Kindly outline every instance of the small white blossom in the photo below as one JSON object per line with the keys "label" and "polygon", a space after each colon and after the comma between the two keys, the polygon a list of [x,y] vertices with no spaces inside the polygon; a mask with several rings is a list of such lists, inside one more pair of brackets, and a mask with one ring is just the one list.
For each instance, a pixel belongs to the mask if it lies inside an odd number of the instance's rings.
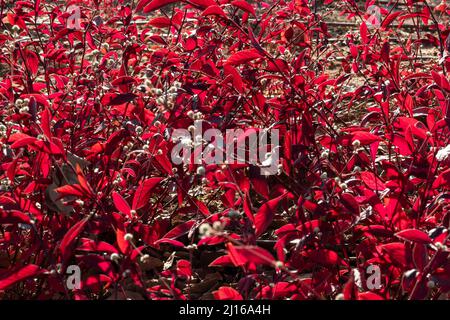
{"label": "small white blossom", "polygon": [[129,233],[128,233],[124,235],[124,240],[127,241],[132,241],[133,239],[133,235]]}

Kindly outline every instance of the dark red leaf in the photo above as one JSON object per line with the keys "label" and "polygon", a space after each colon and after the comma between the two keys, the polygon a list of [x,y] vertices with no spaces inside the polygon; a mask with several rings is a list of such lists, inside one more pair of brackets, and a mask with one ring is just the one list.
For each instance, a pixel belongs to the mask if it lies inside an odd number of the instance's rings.
{"label": "dark red leaf", "polygon": [[5,275],[7,276],[2,275],[2,277],[0,280],[0,291],[4,290],[16,283],[24,280],[31,277],[35,277],[37,275],[41,273],[40,267],[36,265],[32,264],[29,264],[15,271],[10,274]]}
{"label": "dark red leaf", "polygon": [[229,57],[225,64],[236,65],[240,65],[262,57],[258,50],[254,49],[250,49],[246,50],[240,51]]}
{"label": "dark red leaf", "polygon": [[70,256],[72,252],[72,246],[75,242],[80,233],[82,232],[87,223],[90,217],[86,217],[78,222],[70,228],[63,238],[60,244],[60,249],[63,261],[66,261]]}
{"label": "dark red leaf", "polygon": [[253,15],[254,16],[256,16],[256,14],[255,10],[252,5],[247,2],[247,1],[240,0],[236,0],[231,2],[232,5],[237,7]]}
{"label": "dark red leaf", "polygon": [[278,204],[287,194],[284,194],[280,196],[269,201],[262,205],[255,216],[255,228],[256,228],[255,232],[257,237],[264,233],[271,223],[274,217],[276,208],[277,208]]}
{"label": "dark red leaf", "polygon": [[116,209],[125,214],[128,216],[131,216],[131,209],[129,205],[125,199],[118,193],[117,192],[113,192],[112,195],[113,201],[116,208]]}
{"label": "dark red leaf", "polygon": [[401,231],[397,233],[396,234],[397,237],[410,241],[426,244],[432,243],[432,241],[428,235],[424,232],[420,230],[414,229],[407,229]]}
{"label": "dark red leaf", "polygon": [[243,299],[240,293],[234,289],[230,287],[225,287],[223,286],[218,289],[218,290],[213,292],[214,296],[215,299],[220,300],[243,300]]}
{"label": "dark red leaf", "polygon": [[163,180],[163,178],[157,177],[153,177],[155,178],[150,178],[145,180],[140,184],[135,193],[133,198],[132,209],[137,210],[147,204],[154,188],[158,185],[159,182]]}

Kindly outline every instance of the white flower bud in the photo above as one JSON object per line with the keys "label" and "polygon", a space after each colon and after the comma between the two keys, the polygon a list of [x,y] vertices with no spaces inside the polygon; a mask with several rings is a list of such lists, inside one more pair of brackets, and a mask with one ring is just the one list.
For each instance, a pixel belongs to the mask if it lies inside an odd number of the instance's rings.
{"label": "white flower bud", "polygon": [[112,253],[110,256],[110,260],[115,262],[119,262],[118,261],[120,258],[119,254],[115,253]]}
{"label": "white flower bud", "polygon": [[205,236],[209,236],[212,230],[211,225],[207,223],[204,223],[199,226],[199,234]]}
{"label": "white flower bud", "polygon": [[124,235],[124,240],[127,241],[132,241],[133,239],[133,235],[129,233],[128,233]]}
{"label": "white flower bud", "polygon": [[137,126],[135,129],[135,132],[138,134],[142,134],[143,132],[143,128],[141,126]]}
{"label": "white flower bud", "polygon": [[203,166],[199,166],[196,171],[197,174],[202,176],[205,175],[206,171],[205,167]]}
{"label": "white flower bud", "polygon": [[145,264],[149,262],[150,260],[150,256],[147,254],[145,254],[140,257],[140,262]]}
{"label": "white flower bud", "polygon": [[352,143],[353,147],[357,148],[360,147],[361,144],[359,140],[354,140]]}

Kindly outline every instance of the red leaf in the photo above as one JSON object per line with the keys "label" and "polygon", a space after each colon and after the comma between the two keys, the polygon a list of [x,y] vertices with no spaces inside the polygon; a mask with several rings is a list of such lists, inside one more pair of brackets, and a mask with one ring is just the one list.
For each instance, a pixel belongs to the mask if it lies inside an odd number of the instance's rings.
{"label": "red leaf", "polygon": [[166,17],[158,17],[151,19],[147,24],[157,28],[161,28],[170,27],[172,24],[172,20]]}
{"label": "red leaf", "polygon": [[230,57],[228,59],[224,64],[237,65],[243,64],[255,59],[260,58],[262,57],[258,50],[254,49],[247,49],[249,50],[245,50],[237,52]]}
{"label": "red leaf", "polygon": [[33,277],[41,273],[40,268],[39,266],[33,264],[29,264],[25,266],[16,271],[1,279],[0,280],[0,290],[4,290],[12,285],[16,283],[24,280],[28,278]]}
{"label": "red leaf", "polygon": [[439,174],[439,175],[433,183],[432,187],[435,189],[442,187],[444,187],[443,186],[448,188],[448,187],[450,184],[450,169],[448,169]]}
{"label": "red leaf", "polygon": [[49,139],[52,137],[50,125],[51,121],[51,113],[48,108],[46,108],[42,111],[41,116],[41,127],[44,133]]}
{"label": "red leaf", "polygon": [[400,155],[407,156],[411,155],[413,152],[413,151],[410,145],[407,140],[403,137],[399,135],[395,134],[393,137],[392,141],[393,145],[397,147]]}
{"label": "red leaf", "polygon": [[137,83],[137,82],[133,77],[127,76],[124,76],[120,77],[111,82],[112,85],[115,86],[128,85]]}
{"label": "red leaf", "polygon": [[384,300],[384,298],[377,294],[369,291],[367,292],[358,293],[358,300]]}
{"label": "red leaf", "polygon": [[360,26],[360,33],[363,45],[368,43],[368,29],[366,23],[363,21]]}
{"label": "red leaf", "polygon": [[383,245],[380,246],[381,251],[385,253],[391,258],[392,262],[396,262],[401,265],[404,266],[407,264],[407,260],[406,247],[403,243],[395,242],[394,243],[390,243]]}
{"label": "red leaf", "polygon": [[138,12],[144,8],[150,1],[154,1],[152,0],[143,0],[139,1],[135,9],[136,11],[137,12]]}
{"label": "red leaf", "polygon": [[204,11],[201,15],[203,16],[214,15],[223,16],[221,17],[227,18],[226,14],[221,7],[220,7],[216,5],[213,5],[204,10]]}
{"label": "red leaf", "polygon": [[133,101],[137,96],[136,94],[130,93],[117,94],[115,93],[106,93],[101,99],[101,103],[104,105],[109,106],[120,105],[129,102]]}
{"label": "red leaf", "polygon": [[116,237],[117,245],[122,253],[125,254],[127,254],[130,248],[130,242],[124,239],[124,238],[126,234],[125,230],[121,227],[118,227],[116,231]]}
{"label": "red leaf", "polygon": [[87,181],[82,171],[81,167],[77,162],[76,166],[76,170],[77,178],[79,182],[79,184],[86,195],[93,196],[94,192],[92,188]]}
{"label": "red leaf", "polygon": [[342,193],[341,198],[341,200],[343,204],[351,213],[355,215],[359,215],[360,211],[359,209],[359,205],[354,196],[348,193]]}
{"label": "red leaf", "polygon": [[[139,3],[138,8],[144,7],[143,11],[146,13],[148,13],[154,11],[167,5],[172,3],[179,2],[179,0],[153,0],[147,5]],[[149,2],[144,0],[143,2]]]}
{"label": "red leaf", "polygon": [[33,52],[29,50],[23,50],[24,57],[26,61],[26,65],[33,75],[36,75],[38,71],[39,63],[39,61],[38,57],[35,52]]}
{"label": "red leaf", "polygon": [[[25,134],[19,134],[23,137],[21,139],[15,140],[15,141],[11,146],[12,149],[20,148],[22,147],[31,145],[37,141],[38,141],[38,139],[34,137],[29,136]],[[10,141],[12,138],[13,137],[10,137]]]}
{"label": "red leaf", "polygon": [[155,178],[150,178],[145,180],[140,184],[135,193],[133,198],[132,209],[137,210],[147,204],[153,190],[157,185],[163,178],[157,177],[153,177]]}
{"label": "red leaf", "polygon": [[399,11],[397,11],[390,14],[383,20],[382,24],[382,28],[385,29],[392,23],[395,19],[396,18],[403,13],[401,10]]}
{"label": "red leaf", "polygon": [[416,243],[413,248],[412,257],[414,264],[418,270],[423,271],[424,267],[425,268],[428,261],[428,253],[427,246],[424,244],[420,243]]}
{"label": "red leaf", "polygon": [[389,63],[390,57],[389,59],[390,51],[390,43],[388,42],[384,42],[380,53],[381,59],[387,63]]}
{"label": "red leaf", "polygon": [[21,157],[16,157],[9,165],[7,171],[6,170],[6,175],[10,181],[14,181],[18,161],[20,158]]}
{"label": "red leaf", "polygon": [[131,216],[131,209],[127,202],[119,193],[115,192],[113,192],[112,195],[113,201],[116,208],[116,209],[125,214],[129,216]]}
{"label": "red leaf", "polygon": [[19,223],[30,224],[30,218],[25,214],[19,211],[13,210],[8,211],[2,210],[0,212],[0,224],[17,224]]}
{"label": "red leaf", "polygon": [[89,217],[86,217],[78,222],[70,228],[68,232],[66,233],[61,242],[60,247],[61,252],[63,261],[65,262],[70,256],[72,251],[71,248],[74,243],[79,235],[81,233],[85,226],[88,221]]}
{"label": "red leaf", "polygon": [[325,249],[319,249],[317,250],[309,250],[303,253],[303,254],[306,258],[310,259],[315,263],[328,266],[339,265],[345,265],[346,267],[347,263],[344,260],[339,257],[337,253],[331,250]]}
{"label": "red leaf", "polygon": [[357,131],[353,133],[352,138],[352,142],[355,142],[353,141],[358,140],[362,146],[371,144],[375,142],[379,141],[382,139],[380,137],[374,134],[364,131]]}
{"label": "red leaf", "polygon": [[116,248],[112,245],[106,242],[102,241],[95,241],[91,239],[86,238],[82,238],[79,240],[80,244],[76,249],[77,250],[91,252],[99,252],[116,253],[118,252]]}
{"label": "red leaf", "polygon": [[232,266],[234,265],[230,256],[229,255],[226,255],[219,257],[213,261],[209,264],[209,267],[218,266]]}
{"label": "red leaf", "polygon": [[234,289],[230,287],[223,287],[225,286],[221,287],[216,291],[213,292],[214,296],[215,299],[220,300],[243,300],[243,299],[240,293]]}
{"label": "red leaf", "polygon": [[381,181],[382,180],[373,174],[373,173],[365,171],[361,173],[361,178],[368,188],[375,190],[381,191],[386,189],[386,185]]}
{"label": "red leaf", "polygon": [[177,275],[180,276],[188,278],[192,276],[192,273],[191,264],[189,261],[185,260],[179,260],[176,267],[177,269]]}
{"label": "red leaf", "polygon": [[213,0],[190,0],[191,3],[203,8],[205,8],[216,5],[218,4]]}
{"label": "red leaf", "polygon": [[265,232],[272,222],[275,213],[274,212],[279,202],[287,195],[285,194],[280,196],[269,201],[262,205],[255,216],[255,228],[256,228],[255,232],[257,237],[258,237]]}
{"label": "red leaf", "polygon": [[419,243],[428,244],[432,242],[432,241],[428,235],[424,232],[416,229],[406,229],[396,233],[396,236],[403,239]]}
{"label": "red leaf", "polygon": [[253,15],[254,16],[256,16],[255,10],[252,5],[246,2],[247,1],[236,0],[231,2],[232,5],[237,7]]}
{"label": "red leaf", "polygon": [[161,238],[165,238],[174,239],[179,237],[189,232],[194,224],[195,224],[195,221],[194,220],[188,221],[177,226],[171,230]]}
{"label": "red leaf", "polygon": [[404,102],[404,106],[405,108],[412,117],[413,114],[414,100],[410,94],[407,94]]}
{"label": "red leaf", "polygon": [[55,189],[56,192],[60,194],[61,197],[67,196],[71,196],[82,197],[84,194],[83,190],[80,185],[66,185]]}
{"label": "red leaf", "polygon": [[250,263],[257,265],[265,265],[274,266],[275,260],[271,254],[266,250],[257,246],[244,245],[240,246],[235,246],[230,243],[227,244],[228,254],[232,262],[236,266],[244,266]]}

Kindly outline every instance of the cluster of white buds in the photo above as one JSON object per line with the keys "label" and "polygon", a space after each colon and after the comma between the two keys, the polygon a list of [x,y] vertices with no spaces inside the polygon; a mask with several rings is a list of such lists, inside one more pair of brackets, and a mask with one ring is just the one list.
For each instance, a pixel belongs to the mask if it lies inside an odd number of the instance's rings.
{"label": "cluster of white buds", "polygon": [[204,223],[199,226],[199,233],[202,238],[205,237],[209,237],[214,235],[218,232],[224,231],[223,230],[223,226],[221,222],[219,221],[215,221],[212,226],[208,223]]}
{"label": "cluster of white buds", "polygon": [[193,119],[196,120],[201,120],[203,118],[203,114],[199,111],[195,112],[193,115]]}
{"label": "cluster of white buds", "polygon": [[144,264],[148,264],[150,261],[150,256],[147,254],[145,254],[140,257],[140,262]]}
{"label": "cluster of white buds", "polygon": [[215,221],[212,226],[212,229],[215,231],[219,232],[223,231],[224,226],[223,225],[220,221]]}
{"label": "cluster of white buds", "polygon": [[167,92],[160,95],[156,98],[156,102],[158,105],[166,107],[166,106],[170,109],[172,109],[175,103],[175,100],[177,96],[177,93],[175,92],[168,92],[170,91]]}
{"label": "cluster of white buds", "polygon": [[211,236],[212,234],[212,228],[210,224],[208,223],[204,223],[200,225],[198,230],[200,235],[206,237]]}
{"label": "cluster of white buds", "polygon": [[15,101],[15,105],[18,109],[19,107],[19,113],[23,114],[29,111],[28,105],[29,103],[29,99],[27,98],[25,99],[18,99]]}
{"label": "cluster of white buds", "polygon": [[10,186],[11,184],[11,180],[10,182],[9,178],[5,178],[1,180],[0,183],[2,186]]}

